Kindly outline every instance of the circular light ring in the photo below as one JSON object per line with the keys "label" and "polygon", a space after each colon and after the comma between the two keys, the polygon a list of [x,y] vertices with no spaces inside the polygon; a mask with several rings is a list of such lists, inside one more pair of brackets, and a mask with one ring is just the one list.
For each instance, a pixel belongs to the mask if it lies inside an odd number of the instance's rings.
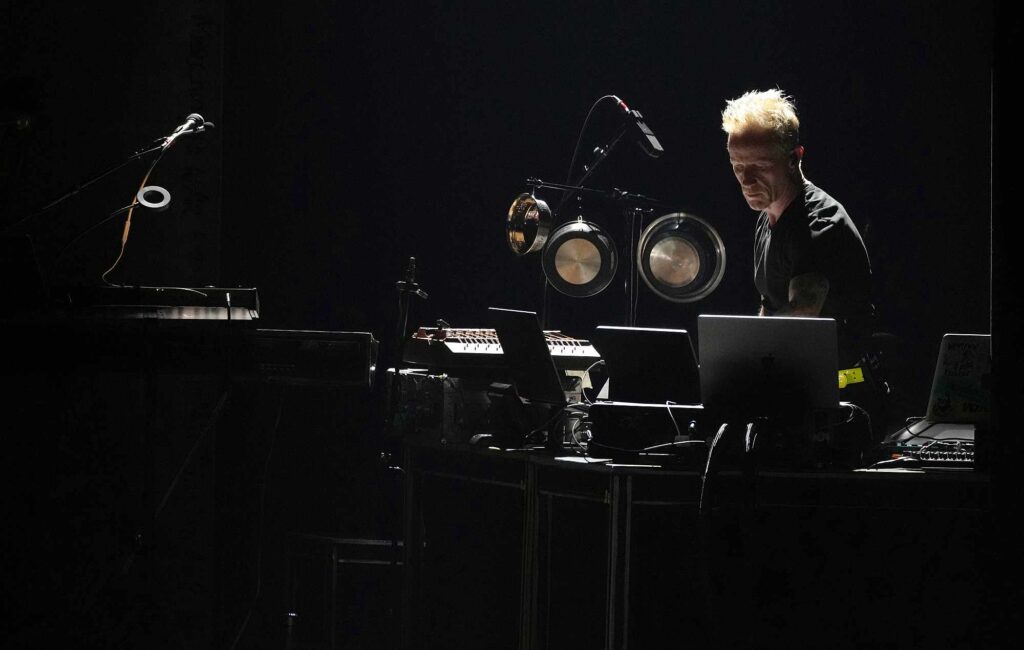
{"label": "circular light ring", "polygon": [[571,297],[589,297],[601,292],[612,282],[617,269],[618,257],[615,245],[609,236],[593,223],[584,221],[570,221],[559,226],[551,233],[542,255],[542,269],[549,283],[558,291]]}
{"label": "circular light ring", "polygon": [[661,216],[644,229],[639,241],[636,254],[639,274],[650,289],[666,300],[683,303],[696,301],[708,295],[718,286],[724,275],[726,258],[724,243],[715,229],[701,218],[681,212]]}
{"label": "circular light ring", "polygon": [[518,255],[522,255],[541,250],[548,238],[552,217],[550,209],[544,201],[537,199],[528,193],[523,193],[516,198],[511,205],[508,212],[506,228],[507,240],[512,251]]}
{"label": "circular light ring", "polygon": [[[143,187],[137,192],[136,199],[139,204],[152,210],[162,211],[169,205],[171,198],[170,194],[164,187],[153,185]],[[151,199],[151,195],[158,195],[160,198],[156,200]]]}

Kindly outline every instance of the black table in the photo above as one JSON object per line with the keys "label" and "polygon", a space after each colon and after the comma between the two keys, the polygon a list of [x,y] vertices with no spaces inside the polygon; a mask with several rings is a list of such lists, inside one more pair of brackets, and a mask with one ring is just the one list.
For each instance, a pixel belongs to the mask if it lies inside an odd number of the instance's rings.
{"label": "black table", "polygon": [[404,643],[408,648],[506,648],[795,647],[917,646],[929,640],[944,647],[975,646],[991,635],[995,591],[986,577],[998,561],[991,542],[990,490],[988,477],[971,472],[773,471],[762,468],[754,475],[725,467],[712,478],[714,489],[699,512],[700,472],[696,470],[572,463],[542,452],[506,451],[410,441],[406,448]]}

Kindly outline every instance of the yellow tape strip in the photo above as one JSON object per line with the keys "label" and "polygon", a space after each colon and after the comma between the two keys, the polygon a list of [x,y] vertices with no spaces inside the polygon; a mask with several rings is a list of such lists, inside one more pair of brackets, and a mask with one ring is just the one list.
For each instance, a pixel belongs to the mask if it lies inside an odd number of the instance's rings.
{"label": "yellow tape strip", "polygon": [[838,380],[840,390],[850,384],[865,382],[863,371],[861,368],[851,368],[851,369],[838,370]]}

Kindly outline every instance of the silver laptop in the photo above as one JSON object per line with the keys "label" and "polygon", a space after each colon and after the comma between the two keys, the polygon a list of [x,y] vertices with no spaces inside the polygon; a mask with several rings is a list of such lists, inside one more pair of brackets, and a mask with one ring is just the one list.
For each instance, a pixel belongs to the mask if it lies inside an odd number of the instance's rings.
{"label": "silver laptop", "polygon": [[704,408],[728,415],[745,416],[799,414],[820,409],[838,408],[839,402],[836,322],[829,318],[765,317],[724,315],[699,315],[698,320],[698,342],[701,395]]}

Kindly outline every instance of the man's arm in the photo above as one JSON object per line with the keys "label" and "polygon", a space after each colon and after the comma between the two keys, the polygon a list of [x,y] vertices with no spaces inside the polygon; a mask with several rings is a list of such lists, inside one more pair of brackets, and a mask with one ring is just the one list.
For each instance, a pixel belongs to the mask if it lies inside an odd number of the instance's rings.
{"label": "man's arm", "polygon": [[824,275],[818,272],[810,272],[791,278],[789,285],[788,296],[789,302],[786,307],[777,311],[775,315],[815,317],[819,316],[829,290],[829,281]]}

